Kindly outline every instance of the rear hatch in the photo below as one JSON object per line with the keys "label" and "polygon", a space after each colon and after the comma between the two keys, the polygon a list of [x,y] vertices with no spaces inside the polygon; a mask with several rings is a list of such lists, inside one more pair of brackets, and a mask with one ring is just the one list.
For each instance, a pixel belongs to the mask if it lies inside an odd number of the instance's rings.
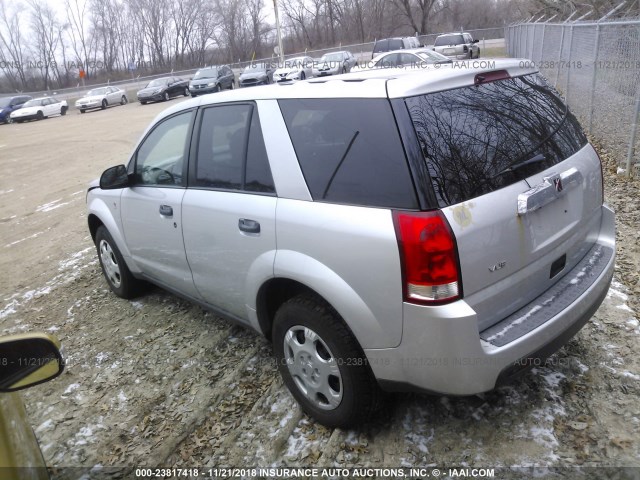
{"label": "rear hatch", "polygon": [[430,172],[437,200],[453,231],[457,242],[464,300],[478,313],[478,331],[483,331],[540,296],[580,262],[593,245],[600,228],[602,197],[602,172],[599,158],[588,142],[577,121],[552,87],[537,73],[509,79],[506,75],[486,76],[497,80],[484,83],[476,77],[477,85],[413,97],[405,99]]}

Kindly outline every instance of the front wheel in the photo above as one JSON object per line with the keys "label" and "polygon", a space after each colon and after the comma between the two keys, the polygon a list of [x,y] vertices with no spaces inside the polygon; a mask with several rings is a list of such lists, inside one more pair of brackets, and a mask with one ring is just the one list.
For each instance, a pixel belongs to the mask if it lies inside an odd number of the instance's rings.
{"label": "front wheel", "polygon": [[279,308],[275,315],[272,339],[279,370],[288,389],[309,415],[328,427],[345,427],[367,422],[382,406],[382,394],[373,376],[361,348],[336,311],[320,298],[305,294],[290,299]]}
{"label": "front wheel", "polygon": [[478,49],[476,58],[480,58],[480,49]]}
{"label": "front wheel", "polygon": [[41,120],[45,117],[44,116],[42,111],[38,111],[36,116],[37,120]]}
{"label": "front wheel", "polygon": [[170,97],[170,96],[168,92],[169,91],[166,91],[163,96],[164,101],[169,101]]}
{"label": "front wheel", "polygon": [[123,105],[127,104],[128,102],[127,97],[123,95],[121,98],[120,104]]}
{"label": "front wheel", "polygon": [[101,104],[101,109],[103,110],[107,108],[107,103],[106,99],[103,99],[102,103]]}
{"label": "front wheel", "polygon": [[67,111],[67,107],[63,106],[64,107],[61,107],[60,115],[62,116],[66,115]]}
{"label": "front wheel", "polygon": [[104,226],[100,226],[96,231],[95,242],[100,264],[104,275],[110,288],[117,296],[127,299],[133,298],[139,294],[141,290],[141,282],[133,277],[111,235]]}
{"label": "front wheel", "polygon": [[230,90],[233,90],[234,88],[234,81],[232,81],[230,85]]}
{"label": "front wheel", "polygon": [[190,93],[188,88],[185,88],[183,94],[185,97],[189,96]]}
{"label": "front wheel", "polygon": [[306,75],[305,72],[301,72],[300,76],[300,80],[304,80],[306,79]]}

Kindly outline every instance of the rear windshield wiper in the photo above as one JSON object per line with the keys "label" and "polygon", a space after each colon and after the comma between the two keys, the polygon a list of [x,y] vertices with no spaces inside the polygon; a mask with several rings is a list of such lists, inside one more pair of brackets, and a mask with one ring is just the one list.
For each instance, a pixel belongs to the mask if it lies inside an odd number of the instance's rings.
{"label": "rear windshield wiper", "polygon": [[546,161],[546,157],[542,154],[538,154],[530,159],[513,164],[507,168],[499,172],[492,177],[492,179],[502,175],[506,173],[514,172],[519,169],[528,165],[539,163]]}

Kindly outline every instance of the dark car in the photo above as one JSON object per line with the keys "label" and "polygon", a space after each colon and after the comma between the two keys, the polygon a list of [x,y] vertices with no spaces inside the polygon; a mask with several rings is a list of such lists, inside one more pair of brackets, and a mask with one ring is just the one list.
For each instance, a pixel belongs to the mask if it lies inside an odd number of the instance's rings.
{"label": "dark car", "polygon": [[372,53],[372,58],[373,58],[382,53],[395,50],[409,49],[420,48],[420,43],[416,37],[396,37],[392,38],[382,39],[375,41]]}
{"label": "dark car", "polygon": [[15,110],[21,108],[24,103],[32,99],[32,97],[27,95],[19,95],[21,96],[4,97],[0,99],[0,122],[5,123],[9,123],[10,119],[10,114]]}
{"label": "dark car", "polygon": [[235,80],[233,72],[229,66],[225,65],[202,68],[198,70],[189,84],[189,91],[193,97],[200,95],[217,92],[223,89],[233,89]]}
{"label": "dark car", "polygon": [[167,101],[172,97],[181,95],[188,96],[189,94],[188,81],[177,77],[164,77],[153,80],[142,89],[137,92],[137,97],[141,104],[145,104],[152,101]]}
{"label": "dark car", "polygon": [[273,82],[273,75],[274,69],[269,63],[257,63],[255,64],[251,64],[246,67],[239,77],[239,87],[245,87],[269,84]]}

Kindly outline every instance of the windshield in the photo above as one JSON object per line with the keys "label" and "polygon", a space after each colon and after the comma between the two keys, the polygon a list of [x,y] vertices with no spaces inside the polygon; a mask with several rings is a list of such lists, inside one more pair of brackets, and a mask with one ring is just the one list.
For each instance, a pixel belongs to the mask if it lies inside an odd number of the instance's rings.
{"label": "windshield", "polygon": [[252,64],[254,65],[249,65],[245,68],[243,73],[257,73],[266,71],[266,69],[265,65],[261,64]]}
{"label": "windshield", "polygon": [[103,87],[103,88],[94,89],[88,92],[87,95],[88,96],[94,96],[103,95],[107,93],[107,89]]}
{"label": "windshield", "polygon": [[323,55],[320,61],[323,62],[339,62],[343,60],[343,54],[341,53],[331,53],[333,54],[329,54]]}
{"label": "windshield", "polygon": [[166,85],[168,83],[169,79],[165,78],[160,78],[162,79],[157,79],[150,82],[147,86],[148,87],[158,87]]}
{"label": "windshield", "polygon": [[11,97],[7,97],[5,98],[0,98],[0,108],[4,108],[8,107],[11,101]]}
{"label": "windshield", "polygon": [[465,43],[462,35],[443,35],[445,36],[438,37],[435,42],[434,46],[444,46],[464,44]]}
{"label": "windshield", "polygon": [[285,60],[285,67],[289,68],[298,67],[303,63],[304,59],[297,57],[299,58],[288,59],[290,60]]}
{"label": "windshield", "polygon": [[193,78],[196,79],[213,78],[217,78],[218,73],[216,68],[209,68],[207,69],[202,69],[197,71]]}
{"label": "windshield", "polygon": [[38,106],[42,105],[43,99],[34,99],[36,100],[31,100],[23,104],[23,107],[29,107]]}

